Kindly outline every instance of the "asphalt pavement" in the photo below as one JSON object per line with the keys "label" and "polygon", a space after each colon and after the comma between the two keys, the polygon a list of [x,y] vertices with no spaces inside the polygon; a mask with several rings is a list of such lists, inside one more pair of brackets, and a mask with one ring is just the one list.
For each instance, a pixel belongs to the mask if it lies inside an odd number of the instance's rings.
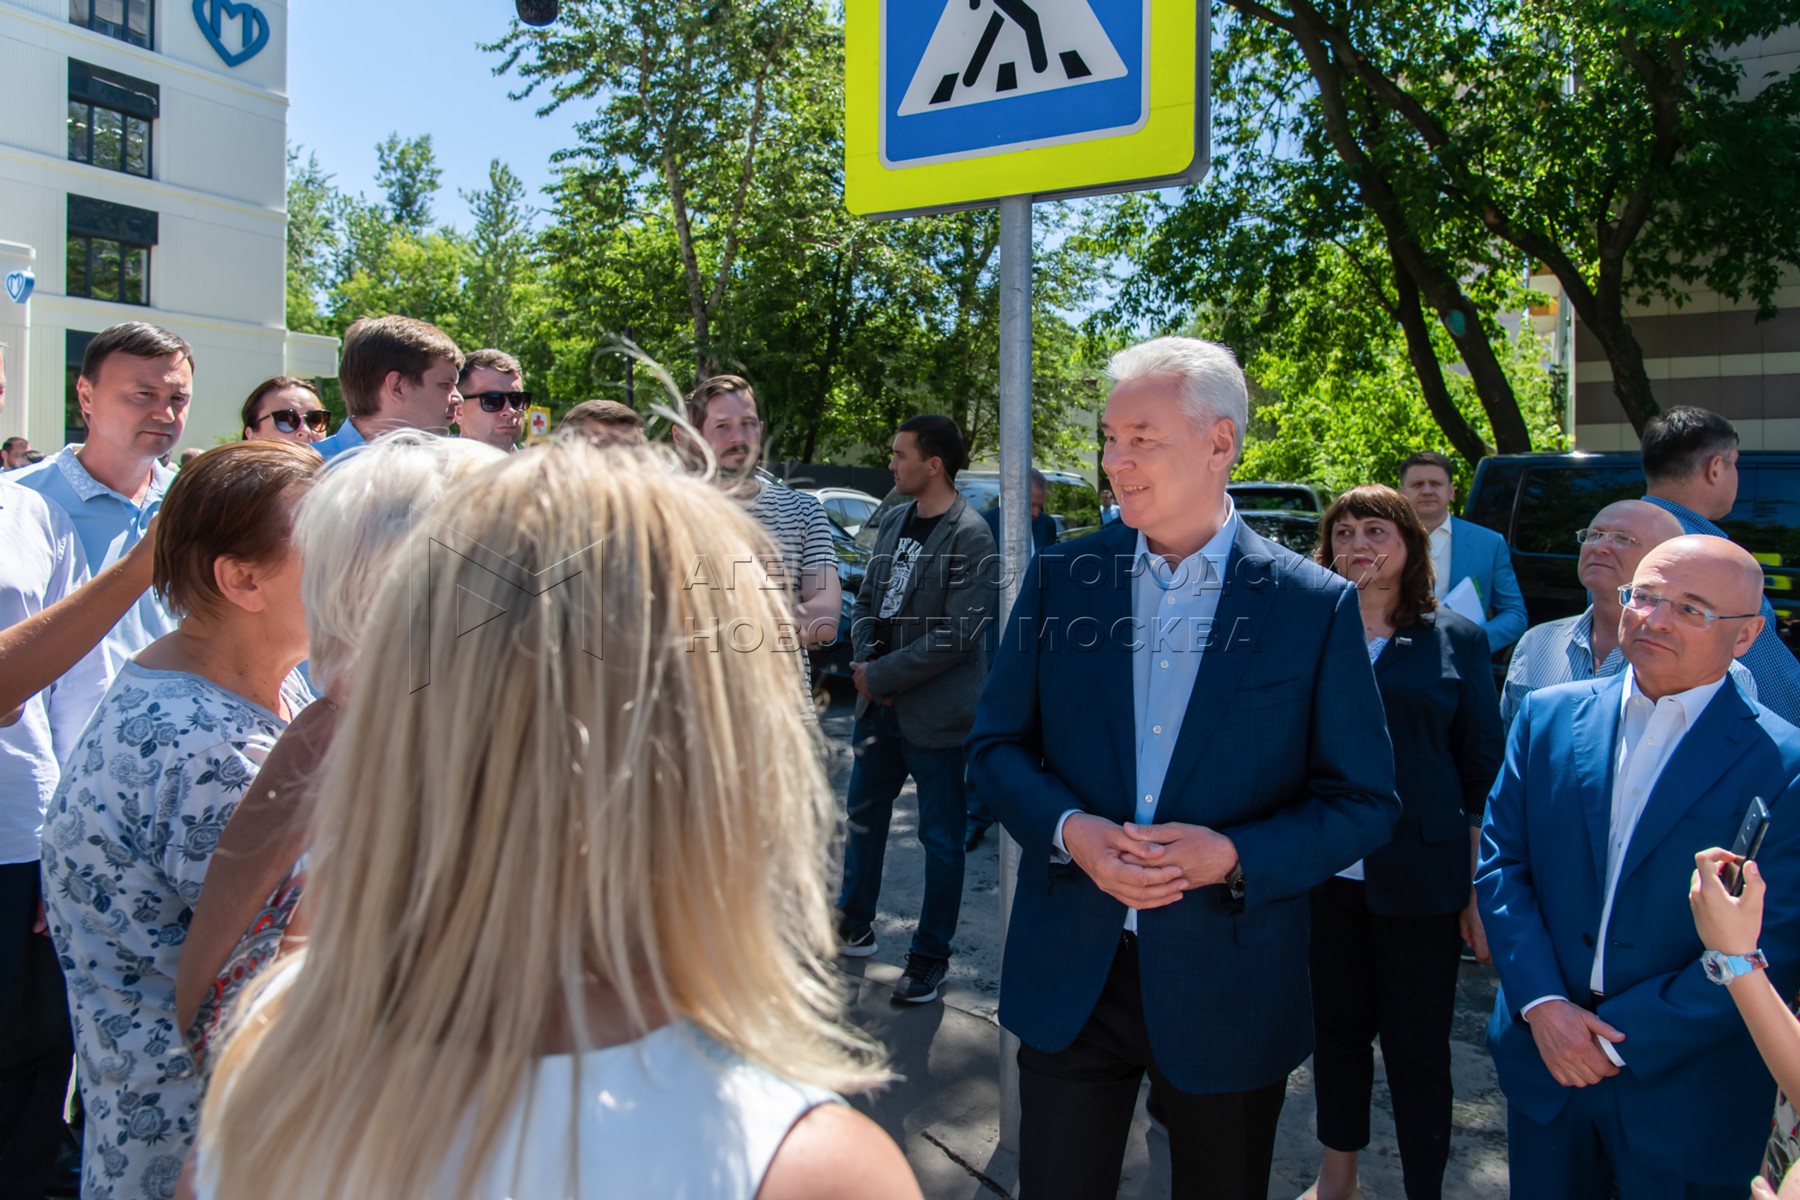
{"label": "asphalt pavement", "polygon": [[[1000,1031],[995,1021],[1000,983],[999,834],[995,831],[967,858],[963,903],[944,1002],[897,1008],[887,998],[904,958],[922,892],[923,854],[916,837],[916,802],[910,783],[896,804],[875,930],[880,948],[869,960],[839,960],[856,1020],[883,1041],[899,1079],[884,1091],[854,1100],[901,1144],[929,1200],[984,1200],[1014,1194],[1017,1160],[998,1145]],[[1506,1194],[1505,1107],[1483,1039],[1497,984],[1492,968],[1462,965],[1452,1046],[1455,1100],[1452,1151],[1443,1194],[1451,1200],[1501,1200]],[[1269,1200],[1290,1200],[1311,1184],[1319,1161],[1309,1063],[1291,1075],[1275,1153]],[[1363,1156],[1361,1178],[1365,1200],[1400,1200],[1404,1196],[1388,1091],[1377,1050],[1372,1143]],[[1135,1200],[1169,1195],[1167,1140],[1144,1114],[1141,1096],[1118,1196]],[[831,776],[841,804],[850,776],[850,706],[841,697],[822,719],[837,748]]]}

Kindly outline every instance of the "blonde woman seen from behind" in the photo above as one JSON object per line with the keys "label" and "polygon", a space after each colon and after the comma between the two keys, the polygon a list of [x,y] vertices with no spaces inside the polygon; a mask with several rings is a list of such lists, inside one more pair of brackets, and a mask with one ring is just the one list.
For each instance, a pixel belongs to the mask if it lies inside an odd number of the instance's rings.
{"label": "blonde woman seen from behind", "polygon": [[790,702],[794,666],[778,652],[782,593],[753,586],[686,586],[689,578],[730,579],[769,551],[764,534],[730,499],[658,455],[570,442],[523,453],[464,481],[434,508],[376,602],[345,715],[325,764],[315,820],[314,918],[308,947],[279,968],[219,1057],[202,1124],[197,1189],[201,1197],[425,1196],[475,1200],[504,1197],[918,1197],[918,1189],[894,1143],[833,1095],[880,1081],[873,1046],[849,1026],[826,958],[833,951],[825,880],[833,807],[812,733]]}

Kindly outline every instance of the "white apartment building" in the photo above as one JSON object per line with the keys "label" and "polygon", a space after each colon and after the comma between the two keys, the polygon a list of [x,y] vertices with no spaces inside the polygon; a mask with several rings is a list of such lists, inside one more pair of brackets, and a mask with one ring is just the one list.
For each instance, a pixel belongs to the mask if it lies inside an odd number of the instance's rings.
{"label": "white apartment building", "polygon": [[112,324],[138,318],[169,328],[189,341],[196,357],[195,394],[182,447],[205,447],[239,432],[238,406],[256,384],[271,375],[334,376],[337,368],[337,339],[290,333],[285,328],[287,0],[0,0],[0,241],[0,340],[6,343],[7,398],[0,438],[21,433],[46,453],[83,437],[72,384],[89,337]]}

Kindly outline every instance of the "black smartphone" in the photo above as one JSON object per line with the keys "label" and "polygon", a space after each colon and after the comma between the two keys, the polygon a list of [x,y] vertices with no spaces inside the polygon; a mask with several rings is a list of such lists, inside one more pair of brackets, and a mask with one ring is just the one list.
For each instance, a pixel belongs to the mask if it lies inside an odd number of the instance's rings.
{"label": "black smartphone", "polygon": [[1730,895],[1737,897],[1742,895],[1745,880],[1740,864],[1755,858],[1759,851],[1771,820],[1770,813],[1761,797],[1753,797],[1731,850],[1736,861],[1725,864],[1722,871],[1722,879]]}

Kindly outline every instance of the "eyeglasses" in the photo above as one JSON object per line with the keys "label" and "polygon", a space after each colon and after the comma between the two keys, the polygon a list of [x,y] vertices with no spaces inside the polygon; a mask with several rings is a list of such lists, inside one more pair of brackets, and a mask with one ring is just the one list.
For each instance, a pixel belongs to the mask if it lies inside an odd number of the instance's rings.
{"label": "eyeglasses", "polygon": [[1668,602],[1679,622],[1695,628],[1708,628],[1717,620],[1747,619],[1761,614],[1755,613],[1726,615],[1717,613],[1706,607],[1690,602],[1673,600],[1640,586],[1624,585],[1618,589],[1621,604],[1634,612],[1646,615],[1654,612],[1658,605]]}
{"label": "eyeglasses", "polygon": [[462,398],[466,401],[473,400],[478,402],[482,411],[490,414],[500,412],[505,408],[510,407],[517,411],[525,411],[533,402],[533,393],[526,391],[503,392],[498,390],[481,393],[465,393]]}
{"label": "eyeglasses", "polygon": [[328,428],[330,417],[324,409],[305,410],[278,409],[256,418],[249,423],[249,428],[255,428],[266,420],[272,420],[278,433],[289,434],[296,432],[303,422],[311,431],[323,432]]}
{"label": "eyeglasses", "polygon": [[1640,544],[1638,539],[1622,532],[1603,530],[1591,528],[1583,528],[1575,532],[1575,538],[1578,544],[1584,545],[1588,544],[1609,545],[1618,550],[1627,550]]}

